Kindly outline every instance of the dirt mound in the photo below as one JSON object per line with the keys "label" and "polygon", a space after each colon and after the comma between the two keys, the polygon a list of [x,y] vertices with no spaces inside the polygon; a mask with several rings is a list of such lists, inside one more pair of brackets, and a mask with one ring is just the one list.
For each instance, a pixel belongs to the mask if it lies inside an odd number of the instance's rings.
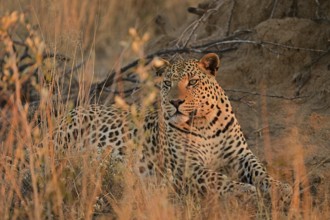
{"label": "dirt mound", "polygon": [[[330,192],[327,183],[330,176],[325,177],[326,169],[320,171],[330,152],[329,146],[330,128],[330,78],[329,63],[330,57],[329,49],[330,26],[326,24],[319,24],[307,19],[290,18],[270,19],[259,24],[254,28],[255,32],[251,39],[258,41],[275,43],[272,45],[263,44],[263,46],[246,45],[241,47],[236,51],[223,56],[223,67],[220,71],[219,80],[224,87],[233,90],[229,95],[240,98],[241,102],[235,102],[239,119],[243,125],[243,129],[247,132],[251,145],[255,147],[257,151],[270,147],[270,152],[262,152],[267,157],[272,158],[274,165],[286,163],[282,168],[291,173],[294,169],[294,164],[299,162],[294,160],[300,153],[303,157],[305,165],[310,172],[309,176],[315,190],[313,191],[315,195],[319,192]],[[245,103],[255,103],[247,107]],[[293,174],[293,179],[297,181],[297,176]],[[257,132],[263,129],[262,136]],[[270,141],[264,136],[269,134]],[[250,93],[238,93],[242,90]],[[256,93],[266,96],[252,95]],[[314,167],[322,164],[318,169]],[[289,47],[283,47],[279,45],[286,45]],[[316,183],[321,185],[316,188]],[[318,194],[321,198],[324,194]]]}
{"label": "dirt mound", "polygon": [[[328,184],[330,177],[327,171],[330,165],[330,96],[330,1],[275,1],[251,0],[243,1],[207,1],[187,10],[199,16],[188,24],[178,28],[177,32],[168,32],[151,43],[149,51],[154,52],[165,47],[179,48],[183,45],[202,53],[206,51],[218,51],[222,57],[222,65],[219,71],[218,80],[233,101],[234,108],[252,149],[269,164],[269,169],[300,186],[300,190],[304,191],[308,183],[304,180],[308,180],[311,184],[310,192],[313,196],[315,203],[319,204],[330,196],[330,189]],[[199,46],[208,44],[212,46],[206,47]]]}
{"label": "dirt mound", "polygon": [[[328,184],[330,177],[327,171],[330,166],[329,162],[330,148],[330,47],[330,2],[317,3],[313,1],[307,1],[299,3],[296,1],[265,1],[251,0],[242,2],[234,1],[223,1],[223,5],[200,27],[198,35],[202,38],[208,37],[227,36],[240,30],[251,30],[248,34],[240,38],[235,38],[239,44],[236,50],[224,53],[222,59],[222,66],[219,71],[218,80],[233,100],[239,100],[233,102],[238,118],[241,123],[250,143],[251,148],[261,157],[266,158],[270,165],[270,169],[297,182],[309,179],[314,199],[319,202],[329,197],[330,188]],[[218,1],[212,1],[198,6],[212,11],[212,7],[217,7]],[[306,165],[307,169],[306,173],[300,175],[298,170],[302,172],[302,165]]]}

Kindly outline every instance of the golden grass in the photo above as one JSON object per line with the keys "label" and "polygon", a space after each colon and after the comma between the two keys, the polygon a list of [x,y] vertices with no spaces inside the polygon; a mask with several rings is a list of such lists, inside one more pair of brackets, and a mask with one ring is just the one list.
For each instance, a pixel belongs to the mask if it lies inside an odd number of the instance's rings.
{"label": "golden grass", "polygon": [[[130,166],[106,162],[100,163],[96,150],[66,155],[60,158],[54,153],[52,144],[49,140],[58,121],[57,115],[67,112],[72,107],[63,90],[64,81],[51,81],[50,85],[42,79],[39,85],[33,85],[40,96],[40,104],[31,118],[28,106],[22,100],[22,75],[17,69],[16,62],[12,62],[7,68],[11,70],[8,82],[13,84],[13,93],[7,97],[11,100],[1,109],[0,152],[0,166],[1,170],[0,189],[0,216],[4,219],[87,219],[95,218],[106,219],[116,216],[120,219],[252,219],[324,219],[330,215],[326,200],[322,207],[314,207],[308,189],[307,172],[304,162],[304,155],[299,142],[290,142],[295,150],[290,155],[294,156],[292,163],[295,179],[295,189],[293,201],[287,214],[265,209],[263,204],[259,204],[260,209],[256,212],[238,207],[238,204],[225,205],[210,201],[196,201],[191,197],[178,198],[170,186],[152,179],[142,182],[132,171],[134,159],[129,159]],[[115,45],[113,49],[118,55],[123,48],[118,43],[123,39],[129,42],[125,48],[125,54],[121,59],[141,55],[143,44],[134,50],[134,37],[131,43],[127,36],[128,28],[134,26],[145,28],[143,22],[153,20],[148,10],[152,10],[159,4],[172,4],[176,1],[155,1],[150,8],[145,7],[151,1],[63,1],[0,1],[1,5],[8,10],[19,9],[23,11],[27,10],[33,23],[38,24],[40,42],[32,36],[35,60],[35,68],[41,65],[39,58],[44,50],[43,42],[47,43],[46,49],[66,54],[73,59],[73,64],[78,63],[87,56],[88,63],[80,70],[78,95],[80,106],[89,102],[88,87],[93,80],[93,72],[95,68],[95,52],[98,47]],[[111,204],[111,208],[106,207],[107,213],[100,213],[95,206],[98,196],[104,196],[104,200]],[[297,131],[293,129],[290,138],[298,141]],[[9,57],[15,60],[15,53],[11,52]],[[270,158],[270,150],[266,150],[266,158]],[[55,66],[50,73],[57,75]],[[265,131],[264,135],[268,141],[269,134]],[[299,183],[305,191],[300,193]],[[3,21],[2,28],[6,23],[10,21]],[[110,152],[104,152],[105,158]],[[10,45],[10,40],[3,44]],[[267,108],[263,114],[266,118]],[[137,21],[136,17],[142,19]]]}

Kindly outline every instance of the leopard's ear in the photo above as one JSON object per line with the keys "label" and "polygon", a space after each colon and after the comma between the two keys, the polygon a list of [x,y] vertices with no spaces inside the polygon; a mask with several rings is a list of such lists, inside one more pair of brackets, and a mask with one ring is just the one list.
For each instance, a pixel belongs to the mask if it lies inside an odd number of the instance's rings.
{"label": "leopard's ear", "polygon": [[153,62],[152,65],[153,63],[153,68],[154,68],[156,72],[156,76],[162,76],[163,72],[166,67],[170,65],[170,62],[162,58],[161,58],[158,57],[154,58],[152,62]]}
{"label": "leopard's ear", "polygon": [[199,66],[203,68],[205,70],[210,74],[214,76],[215,76],[220,66],[220,59],[218,55],[214,53],[208,53],[201,58],[199,62]]}

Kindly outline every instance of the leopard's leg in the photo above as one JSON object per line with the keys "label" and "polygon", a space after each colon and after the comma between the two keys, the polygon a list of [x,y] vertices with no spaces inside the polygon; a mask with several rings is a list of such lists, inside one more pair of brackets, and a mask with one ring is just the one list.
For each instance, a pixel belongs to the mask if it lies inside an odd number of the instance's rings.
{"label": "leopard's leg", "polygon": [[[266,194],[271,193],[279,196],[279,202],[281,206],[287,206],[290,204],[293,191],[292,187],[288,183],[283,183],[270,177],[265,167],[251,151],[247,149],[246,153],[243,155],[238,157],[234,167],[234,170],[238,175],[239,180],[245,183],[251,184],[257,187],[261,192]],[[235,158],[232,159],[235,160]]]}
{"label": "leopard's leg", "polygon": [[280,181],[276,180],[268,175],[267,176],[258,182],[257,185],[258,187],[262,192],[274,197],[273,201],[277,203],[278,207],[286,209],[290,205],[293,192],[293,189],[291,185],[287,183],[284,183]]}
{"label": "leopard's leg", "polygon": [[[219,199],[235,197],[239,198],[243,197],[255,200],[256,201],[257,197],[256,190],[255,186],[245,183],[233,181],[225,175],[219,172],[206,168],[203,164],[199,163],[193,163],[189,166],[192,173],[184,174],[180,172],[173,171],[175,188],[184,188],[188,186],[190,192],[201,195],[206,196],[210,195],[212,196],[216,195]],[[187,178],[182,178],[183,174]]]}

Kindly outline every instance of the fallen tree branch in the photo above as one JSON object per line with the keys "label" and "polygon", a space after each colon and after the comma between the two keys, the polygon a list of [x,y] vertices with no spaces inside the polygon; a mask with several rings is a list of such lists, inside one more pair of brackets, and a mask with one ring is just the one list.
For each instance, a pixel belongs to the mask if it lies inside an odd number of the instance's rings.
{"label": "fallen tree branch", "polygon": [[[318,49],[298,47],[289,45],[272,42],[266,41],[258,41],[239,39],[235,39],[235,36],[248,33],[252,33],[249,30],[244,32],[240,32],[228,37],[222,39],[216,40],[202,44],[189,47],[175,48],[169,48],[157,51],[149,54],[143,58],[148,64],[154,57],[173,54],[178,53],[199,53],[203,54],[211,52],[222,53],[234,50],[238,48],[235,44],[250,44],[259,46],[264,47],[270,46],[274,46],[287,49],[301,51],[305,51],[323,53],[327,53],[328,51]],[[109,73],[107,78],[101,82],[93,85],[92,93],[98,92],[102,91],[105,87],[109,87],[111,85],[116,81],[115,76],[115,71],[111,71],[113,72]],[[130,63],[120,69],[119,73],[122,73],[133,67],[137,66],[141,59],[136,59]],[[224,45],[231,45],[225,48],[214,50],[210,50],[210,48]]]}
{"label": "fallen tree branch", "polygon": [[[231,51],[237,49],[237,47],[228,47],[230,48],[226,48],[219,50],[205,50],[190,48],[177,48],[179,49],[174,48],[162,50],[152,53],[148,55],[144,58],[147,62],[145,63],[149,63],[154,57],[165,55],[167,54],[184,53],[212,53],[210,52],[217,53],[221,53]],[[93,93],[96,91],[101,89],[105,87],[110,87],[108,86],[112,85],[115,80],[115,71],[112,71],[106,79],[93,87]],[[126,72],[127,70],[136,66],[137,66],[141,59],[136,59],[130,63],[125,66],[121,68],[119,72],[122,73]]]}

